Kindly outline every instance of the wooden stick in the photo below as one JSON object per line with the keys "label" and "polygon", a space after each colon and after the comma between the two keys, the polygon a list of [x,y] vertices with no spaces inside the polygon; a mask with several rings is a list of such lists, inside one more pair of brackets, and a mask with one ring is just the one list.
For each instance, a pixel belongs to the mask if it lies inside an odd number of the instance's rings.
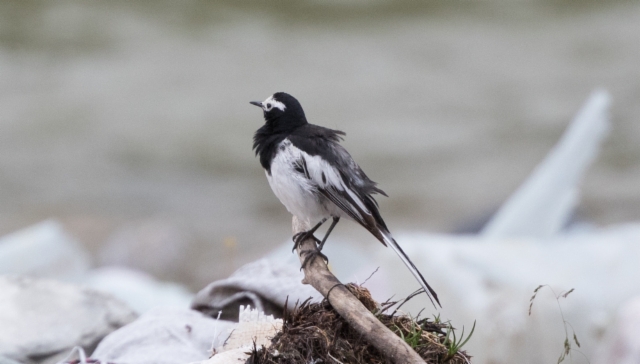
{"label": "wooden stick", "polygon": [[[387,328],[331,273],[321,257],[317,256],[310,260],[304,270],[305,278],[301,282],[312,286],[328,299],[333,308],[368,342],[378,350],[387,358],[394,363],[402,364],[425,363],[423,359],[401,338]],[[305,239],[299,246],[297,250],[301,264],[307,255],[316,250],[315,243],[312,239]],[[294,235],[311,229],[310,224],[301,220],[294,216],[292,222]]]}

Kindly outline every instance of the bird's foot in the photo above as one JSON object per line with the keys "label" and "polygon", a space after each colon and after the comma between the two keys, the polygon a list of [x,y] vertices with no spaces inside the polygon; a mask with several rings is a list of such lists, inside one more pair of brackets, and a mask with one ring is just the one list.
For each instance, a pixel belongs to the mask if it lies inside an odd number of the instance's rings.
{"label": "bird's foot", "polygon": [[322,258],[327,265],[329,261],[327,256],[323,254],[320,250],[316,249],[314,250],[310,250],[303,252],[305,253],[305,257],[300,269],[301,270],[305,269],[310,262],[318,256]]}
{"label": "bird's foot", "polygon": [[292,239],[294,243],[294,245],[292,249],[292,252],[296,250],[303,241],[309,238],[312,238],[316,244],[320,244],[320,240],[313,235],[313,232],[309,231],[306,231],[295,234]]}

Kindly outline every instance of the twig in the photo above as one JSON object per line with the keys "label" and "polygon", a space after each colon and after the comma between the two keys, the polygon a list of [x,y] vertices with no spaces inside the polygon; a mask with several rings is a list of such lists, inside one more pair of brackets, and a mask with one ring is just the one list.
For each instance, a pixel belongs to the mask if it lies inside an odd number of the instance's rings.
{"label": "twig", "polygon": [[343,363],[332,356],[330,355],[332,354],[328,354],[329,357],[333,360],[339,364],[345,364]]}
{"label": "twig", "polygon": [[[364,339],[372,345],[387,358],[394,363],[402,364],[425,363],[423,359],[403,340],[382,324],[327,268],[326,264],[320,256],[316,255],[303,268],[305,276],[302,282],[311,285],[325,297],[336,311],[350,326],[361,334]],[[316,251],[316,246],[313,239],[305,239],[298,247],[297,251],[301,264],[305,261],[306,257]],[[294,235],[308,230],[312,227],[294,216],[292,222]]]}
{"label": "twig", "polygon": [[360,286],[364,286],[364,285],[379,269],[379,267],[378,267],[368,276],[369,277],[365,279]]}

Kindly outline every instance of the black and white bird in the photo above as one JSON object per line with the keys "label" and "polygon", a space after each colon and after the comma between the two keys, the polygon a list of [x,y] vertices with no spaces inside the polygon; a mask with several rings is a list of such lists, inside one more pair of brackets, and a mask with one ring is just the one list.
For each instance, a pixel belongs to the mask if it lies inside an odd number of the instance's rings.
{"label": "black and white bird", "polygon": [[314,238],[319,244],[318,251],[320,251],[334,227],[343,216],[358,223],[374,235],[383,245],[392,247],[423,288],[431,300],[440,304],[436,293],[429,285],[413,263],[393,238],[379,212],[378,205],[373,196],[377,193],[387,196],[362,170],[347,151],[339,142],[346,133],[308,123],[301,105],[295,97],[283,92],[278,92],[261,102],[255,101],[249,102],[263,109],[265,124],[255,132],[253,147],[265,171],[269,183],[274,193],[290,213],[311,223],[317,223],[311,230],[293,237],[296,244],[308,237],[312,237],[314,232],[331,217],[332,223],[321,242]]}

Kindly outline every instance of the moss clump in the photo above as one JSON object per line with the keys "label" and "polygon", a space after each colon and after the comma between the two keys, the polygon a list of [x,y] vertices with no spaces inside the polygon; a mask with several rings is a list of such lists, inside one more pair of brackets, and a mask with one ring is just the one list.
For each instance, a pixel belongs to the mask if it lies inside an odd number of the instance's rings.
{"label": "moss clump", "polygon": [[[327,300],[317,303],[311,303],[307,300],[291,311],[285,311],[283,329],[272,340],[272,345],[268,348],[253,348],[251,355],[246,364],[336,363],[353,364],[380,364],[388,362],[374,347],[370,345],[335,312]],[[455,343],[451,339],[451,328],[448,324],[428,319],[414,319],[405,315],[395,315],[384,313],[397,302],[387,302],[380,304],[373,299],[367,289],[353,284],[346,284],[347,288],[360,300],[367,309],[375,314],[382,323],[403,339],[429,364],[441,363],[460,364],[469,363],[469,356],[463,351],[457,350]]]}

